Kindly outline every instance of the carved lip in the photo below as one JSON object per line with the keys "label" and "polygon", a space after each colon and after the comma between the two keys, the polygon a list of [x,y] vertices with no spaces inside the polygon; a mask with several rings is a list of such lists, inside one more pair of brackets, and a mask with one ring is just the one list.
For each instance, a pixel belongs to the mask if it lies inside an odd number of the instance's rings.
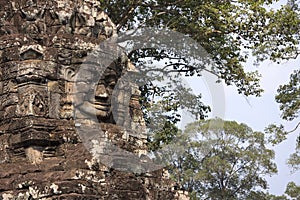
{"label": "carved lip", "polygon": [[111,104],[102,102],[96,102],[92,103],[97,110],[109,111],[109,110],[111,106]]}
{"label": "carved lip", "polygon": [[109,116],[110,107],[105,105],[106,106],[101,105],[97,105],[88,101],[84,101],[78,108],[83,112],[89,115],[93,115],[96,114],[96,116],[105,117]]}

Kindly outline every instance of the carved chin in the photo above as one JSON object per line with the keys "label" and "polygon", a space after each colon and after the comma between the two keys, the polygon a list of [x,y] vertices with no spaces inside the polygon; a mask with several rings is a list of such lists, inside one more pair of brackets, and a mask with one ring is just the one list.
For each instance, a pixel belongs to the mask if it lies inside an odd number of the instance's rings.
{"label": "carved chin", "polygon": [[93,116],[97,115],[96,116],[101,118],[105,118],[109,117],[110,109],[110,105],[108,104],[97,103],[93,103],[86,101],[79,107],[84,113]]}
{"label": "carved chin", "polygon": [[105,118],[109,117],[109,110],[105,111],[96,109],[96,116],[98,117]]}

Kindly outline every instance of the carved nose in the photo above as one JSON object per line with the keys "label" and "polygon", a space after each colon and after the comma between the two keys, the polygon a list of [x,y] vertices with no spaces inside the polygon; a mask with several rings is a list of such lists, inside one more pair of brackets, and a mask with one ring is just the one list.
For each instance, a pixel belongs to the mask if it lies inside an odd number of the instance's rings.
{"label": "carved nose", "polygon": [[99,98],[108,98],[109,96],[109,94],[108,94],[104,85],[98,85],[97,87],[95,96]]}

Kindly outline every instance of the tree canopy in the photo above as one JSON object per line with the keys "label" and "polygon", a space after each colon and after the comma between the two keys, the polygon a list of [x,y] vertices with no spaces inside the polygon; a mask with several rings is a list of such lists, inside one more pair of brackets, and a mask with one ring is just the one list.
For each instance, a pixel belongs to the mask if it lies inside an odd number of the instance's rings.
{"label": "tree canopy", "polygon": [[[264,175],[270,175],[276,173],[277,169],[275,164],[272,160],[274,157],[274,152],[267,148],[267,142],[263,133],[254,131],[245,124],[240,124],[234,121],[225,121],[218,119],[202,120],[187,125],[186,131],[181,135],[186,139],[178,140],[180,143],[174,143],[174,151],[170,150],[164,154],[164,159],[171,161],[170,170],[173,177],[185,189],[190,192],[192,199],[261,199],[265,195],[264,191],[268,185]],[[184,146],[183,153],[177,154],[179,146]]]}
{"label": "tree canopy", "polygon": [[[258,0],[241,0],[227,1],[214,0],[210,1],[182,0],[148,0],[144,1],[140,0],[100,0],[101,4],[103,8],[117,25],[119,33],[125,32],[138,27],[152,27],[167,28],[171,30],[179,32],[191,38],[200,44],[208,53],[216,64],[216,67],[212,73],[229,85],[234,84],[237,88],[238,92],[247,96],[250,95],[260,96],[263,91],[259,84],[260,75],[255,71],[251,72],[247,72],[244,67],[245,62],[250,54],[254,55],[258,64],[262,61],[268,59],[279,62],[285,60],[297,58],[299,54],[299,40],[300,22],[298,0],[289,0],[287,4],[282,6],[278,9],[272,9],[272,5],[279,0],[270,0],[266,1]],[[295,118],[299,112],[299,71],[296,71],[291,77],[291,82],[288,84],[279,88],[276,99],[281,105],[283,112],[283,119],[291,120]],[[128,55],[131,61],[138,66],[141,60],[156,61],[175,58],[170,53],[159,49],[138,49]],[[165,63],[169,71],[176,70],[189,76],[202,74],[203,70],[193,66],[193,63],[188,62],[185,58],[181,58],[180,63],[171,61]],[[144,94],[153,93],[160,97],[160,92],[153,92],[157,87],[146,85],[144,88]]]}
{"label": "tree canopy", "polygon": [[[199,43],[212,56],[218,67],[216,74],[228,84],[235,84],[240,92],[246,95],[259,95],[262,91],[259,87],[258,82],[259,78],[258,74],[254,73],[245,72],[243,65],[248,56],[246,49],[252,50],[259,62],[268,58],[274,60],[287,59],[292,58],[298,55],[299,31],[299,27],[300,21],[295,0],[277,10],[267,9],[278,0],[261,1],[253,0],[222,1],[218,0],[209,1],[181,0],[174,1],[170,0],[116,0],[110,1],[104,0],[100,0],[102,7],[110,16],[117,25],[119,32],[124,32],[139,27],[152,26],[170,29],[184,34],[190,37]],[[185,67],[189,69],[191,73],[195,70],[186,63]]]}

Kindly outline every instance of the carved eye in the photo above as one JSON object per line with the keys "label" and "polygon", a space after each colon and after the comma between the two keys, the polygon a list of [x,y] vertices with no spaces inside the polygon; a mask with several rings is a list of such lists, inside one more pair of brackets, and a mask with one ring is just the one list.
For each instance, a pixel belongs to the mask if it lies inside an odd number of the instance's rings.
{"label": "carved eye", "polygon": [[30,49],[20,54],[21,60],[43,60],[43,54],[32,49]]}

